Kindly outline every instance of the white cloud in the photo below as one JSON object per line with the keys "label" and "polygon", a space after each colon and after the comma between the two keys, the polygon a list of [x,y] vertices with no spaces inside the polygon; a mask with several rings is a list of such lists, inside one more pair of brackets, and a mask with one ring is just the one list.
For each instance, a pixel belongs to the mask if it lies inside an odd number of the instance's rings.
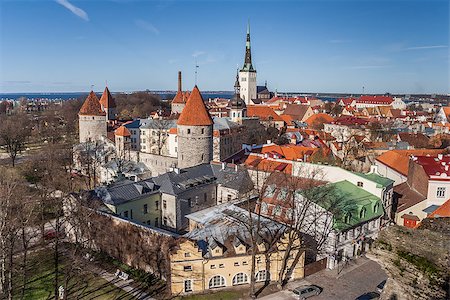
{"label": "white cloud", "polygon": [[72,4],[67,0],[55,0],[56,2],[69,10],[75,15],[86,21],[90,21],[86,12],[80,8],[75,6]]}
{"label": "white cloud", "polygon": [[145,30],[154,34],[159,35],[160,31],[152,24],[146,21],[138,19],[139,20],[135,20],[135,25]]}
{"label": "white cloud", "polygon": [[433,49],[446,48],[449,46],[445,45],[430,45],[426,46],[421,46],[409,47],[404,50],[422,50]]}
{"label": "white cloud", "polygon": [[207,53],[203,51],[195,51],[192,55],[192,57],[198,57],[205,54]]}

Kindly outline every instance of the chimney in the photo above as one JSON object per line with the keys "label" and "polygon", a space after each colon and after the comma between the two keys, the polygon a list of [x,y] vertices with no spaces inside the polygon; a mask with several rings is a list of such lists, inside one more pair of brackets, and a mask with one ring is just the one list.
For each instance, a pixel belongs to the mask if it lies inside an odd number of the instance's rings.
{"label": "chimney", "polygon": [[182,78],[181,71],[178,71],[178,91],[181,92],[182,90]]}
{"label": "chimney", "polygon": [[438,154],[438,159],[441,160],[443,159],[443,154]]}
{"label": "chimney", "polygon": [[370,173],[376,173],[377,175],[378,171],[378,166],[376,165],[371,165],[370,169]]}

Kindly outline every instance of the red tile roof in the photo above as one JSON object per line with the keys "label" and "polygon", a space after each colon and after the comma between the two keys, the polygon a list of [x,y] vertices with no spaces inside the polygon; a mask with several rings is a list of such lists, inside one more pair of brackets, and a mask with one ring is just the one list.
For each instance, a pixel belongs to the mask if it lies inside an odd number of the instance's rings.
{"label": "red tile roof", "polygon": [[330,115],[323,113],[317,113],[319,114],[315,114],[310,117],[305,121],[308,125],[309,126],[311,126],[317,123],[330,123],[334,121],[334,117],[333,119]]}
{"label": "red tile roof", "polygon": [[364,125],[368,123],[369,122],[368,120],[352,116],[343,116],[338,118],[332,123],[343,125]]}
{"label": "red tile roof", "polygon": [[182,91],[178,91],[174,98],[173,97],[172,103],[174,103],[185,104],[187,101],[189,97],[189,93],[188,91],[184,92]]}
{"label": "red tile roof", "polygon": [[114,132],[116,136],[120,136],[127,137],[131,136],[131,134],[129,130],[124,126],[123,125],[121,126],[114,131],[116,132]]}
{"label": "red tile roof", "polygon": [[428,216],[428,218],[433,218],[446,217],[450,217],[450,199],[443,204]]}
{"label": "red tile roof", "polygon": [[275,112],[272,108],[267,106],[261,105],[250,105],[248,106],[247,107],[247,116],[252,117],[258,117],[263,121],[283,121],[283,119],[277,114]]}
{"label": "red tile roof", "polygon": [[206,107],[201,94],[197,86],[195,86],[190,95],[183,110],[180,115],[177,122],[178,125],[203,126],[213,125],[213,121]]}
{"label": "red tile roof", "polygon": [[376,158],[376,160],[391,168],[400,173],[406,176],[408,175],[409,158],[411,155],[418,156],[430,155],[435,156],[438,154],[445,152],[445,149],[417,149],[415,150],[394,150],[388,151]]}
{"label": "red tile roof", "polygon": [[269,159],[266,159],[257,155],[250,155],[245,159],[244,164],[249,167],[265,172],[275,172],[275,171],[287,174],[292,174],[292,164]]}
{"label": "red tile roof", "polygon": [[104,108],[115,108],[116,106],[116,104],[107,86],[105,89],[100,99],[100,103],[103,107]]}
{"label": "red tile roof", "polygon": [[346,106],[351,105],[351,104],[355,99],[356,101],[356,98],[350,97],[346,98],[342,98],[338,99],[337,103],[341,102],[342,100],[342,103]]}
{"label": "red tile roof", "polygon": [[79,112],[79,115],[102,116],[106,115],[105,114],[105,113],[102,109],[98,98],[95,93],[91,91],[86,99],[83,104]]}
{"label": "red tile roof", "polygon": [[414,159],[415,163],[421,165],[428,176],[433,179],[444,180],[450,180],[450,155],[444,155],[440,156],[419,156]]}
{"label": "red tile roof", "polygon": [[359,103],[370,104],[374,104],[389,105],[394,101],[392,97],[391,96],[387,96],[373,95],[375,96],[367,95],[363,95],[356,99],[356,102]]}

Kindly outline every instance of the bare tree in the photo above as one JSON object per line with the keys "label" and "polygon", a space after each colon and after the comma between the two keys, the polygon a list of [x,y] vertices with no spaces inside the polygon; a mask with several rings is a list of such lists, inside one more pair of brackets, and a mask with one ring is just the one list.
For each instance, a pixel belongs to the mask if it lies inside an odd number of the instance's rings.
{"label": "bare tree", "polygon": [[0,120],[0,143],[2,143],[10,157],[13,168],[16,163],[17,155],[21,153],[25,148],[25,144],[28,137],[30,136],[31,130],[29,126],[28,116],[19,114],[15,116],[3,116]]}
{"label": "bare tree", "polygon": [[158,120],[153,120],[153,129],[155,133],[156,137],[150,137],[154,140],[154,144],[157,150],[157,155],[162,155],[162,151],[166,146],[166,142],[169,135],[169,130],[173,121],[166,119],[156,119]]}

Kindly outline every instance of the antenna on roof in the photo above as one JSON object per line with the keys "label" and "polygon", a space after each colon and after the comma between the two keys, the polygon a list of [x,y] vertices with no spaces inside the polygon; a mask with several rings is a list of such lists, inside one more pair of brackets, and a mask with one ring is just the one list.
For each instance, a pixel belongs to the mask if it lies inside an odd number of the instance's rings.
{"label": "antenna on roof", "polygon": [[198,71],[197,71],[199,67],[198,62],[197,64],[197,59],[196,57],[195,66],[195,85],[197,85],[197,77]]}
{"label": "antenna on roof", "polygon": [[106,79],[105,82],[106,88],[108,85],[108,83]]}

